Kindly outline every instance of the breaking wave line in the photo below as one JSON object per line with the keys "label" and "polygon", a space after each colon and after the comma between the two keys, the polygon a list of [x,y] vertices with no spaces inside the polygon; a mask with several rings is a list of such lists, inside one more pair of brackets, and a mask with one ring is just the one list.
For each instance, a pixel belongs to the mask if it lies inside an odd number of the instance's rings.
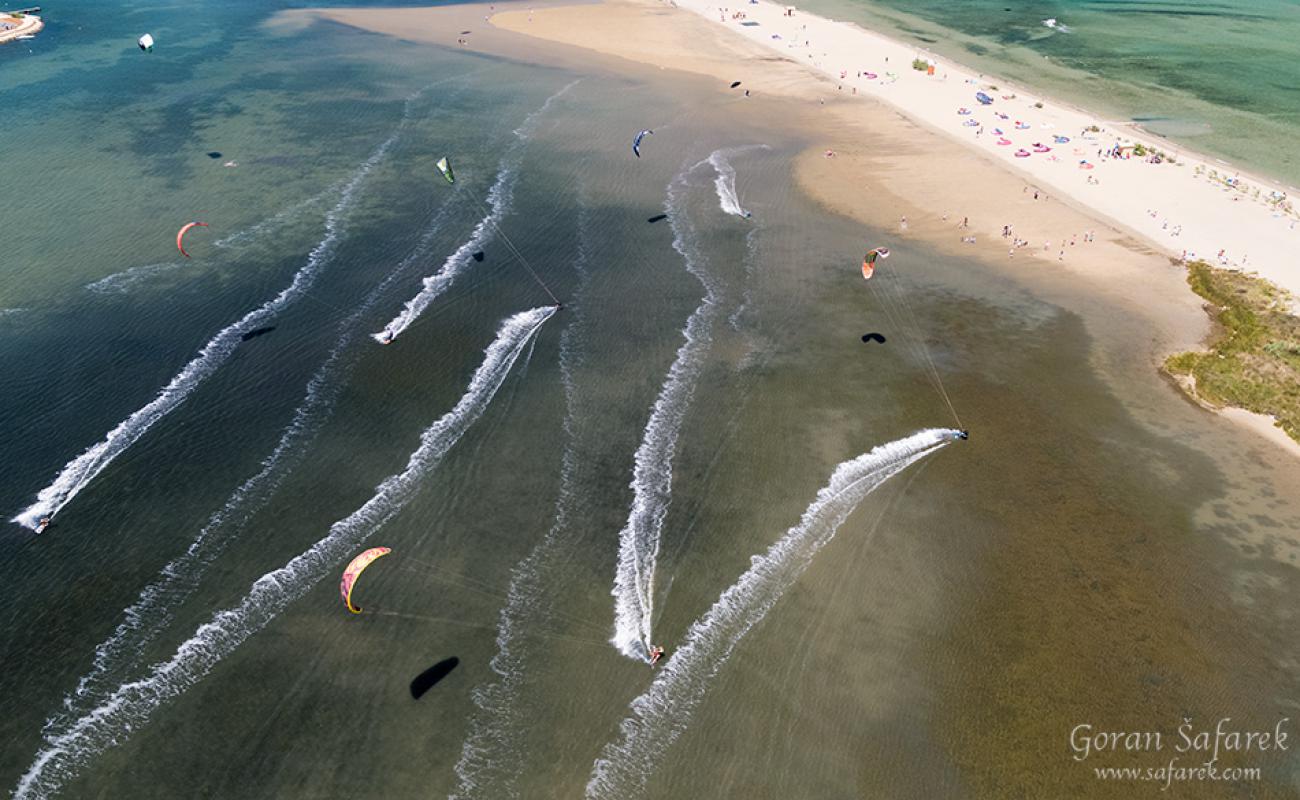
{"label": "breaking wave line", "polygon": [[279,568],[259,577],[240,604],[217,613],[178,648],[169,660],[156,664],[147,677],[121,685],[100,705],[76,721],[67,731],[51,738],[21,779],[12,796],[17,800],[50,797],[72,780],[89,761],[127,738],[132,731],[145,724],[154,711],[195,684],[217,664],[322,579],[370,535],[396,515],[415,494],[422,481],[488,407],[521,352],[556,308],[543,306],[506,318],[471,380],[468,389],[453,408],[422,433],[420,446],[411,454],[404,470],[381,481],[373,497],[349,516],[333,524],[326,536]]}
{"label": "breaking wave line", "polygon": [[954,440],[957,430],[929,429],[890,443],[838,465],[828,482],[798,522],[762,555],[753,557],[749,568],[688,631],[682,644],[658,673],[650,688],[630,703],[631,714],[621,724],[621,740],[606,745],[596,762],[585,792],[588,799],[639,797],[662,756],[690,724],[692,713],[741,639],[759,622],[802,573],[861,501],[895,474]]}

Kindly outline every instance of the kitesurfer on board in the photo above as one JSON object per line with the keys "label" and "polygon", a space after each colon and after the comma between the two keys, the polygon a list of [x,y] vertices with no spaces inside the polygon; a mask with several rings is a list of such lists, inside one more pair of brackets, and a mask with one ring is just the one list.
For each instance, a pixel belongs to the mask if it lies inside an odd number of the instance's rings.
{"label": "kitesurfer on board", "polygon": [[651,646],[650,651],[650,665],[654,666],[658,660],[662,657],[665,651],[662,646]]}

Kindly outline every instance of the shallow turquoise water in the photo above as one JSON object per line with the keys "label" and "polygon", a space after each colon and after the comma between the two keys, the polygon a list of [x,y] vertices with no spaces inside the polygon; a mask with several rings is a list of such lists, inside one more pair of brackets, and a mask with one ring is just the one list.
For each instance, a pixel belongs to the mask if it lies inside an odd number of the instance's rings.
{"label": "shallow turquoise water", "polygon": [[[1295,145],[1300,123],[1300,5],[1286,0],[1178,0],[1171,2],[1134,2],[1122,0],[970,0],[956,3],[931,0],[811,0],[808,9],[890,31],[925,48],[965,63],[1033,86],[1062,99],[1142,123],[1149,130],[1292,184],[1300,184],[1300,149]],[[1069,31],[1051,30],[1041,23],[1053,17]]]}

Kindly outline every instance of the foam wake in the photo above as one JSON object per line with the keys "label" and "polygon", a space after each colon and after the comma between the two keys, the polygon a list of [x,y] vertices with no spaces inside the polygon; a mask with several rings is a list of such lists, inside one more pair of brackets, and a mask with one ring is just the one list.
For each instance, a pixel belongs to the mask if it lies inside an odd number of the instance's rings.
{"label": "foam wake", "polygon": [[626,523],[618,535],[619,549],[613,592],[615,600],[615,629],[611,642],[627,657],[648,661],[654,610],[655,574],[664,520],[671,502],[672,466],[680,430],[711,344],[714,323],[719,312],[720,285],[705,268],[706,261],[698,249],[695,232],[684,207],[689,174],[706,163],[714,164],[713,155],[678,174],[669,185],[665,209],[674,234],[673,247],[684,259],[687,270],[701,282],[706,294],[681,331],[685,341],[679,348],[655,402],[634,458],[633,499]]}
{"label": "foam wake", "polygon": [[381,482],[374,495],[354,513],[332,525],[327,535],[283,566],[258,578],[240,604],[217,613],[178,648],[169,660],[156,664],[147,677],[121,685],[97,707],[80,718],[64,732],[50,739],[21,779],[12,797],[21,800],[50,797],[80,772],[88,762],[144,724],[158,707],[186,691],[223,659],[327,575],[376,530],[391,519],[412,498],[423,481],[489,405],[522,351],[556,308],[544,307],[516,314],[504,321],[458,404],[422,433],[420,446],[410,455],[406,468]]}
{"label": "foam wake", "polygon": [[86,290],[98,294],[123,294],[128,292],[138,285],[158,275],[186,266],[180,262],[161,263],[135,266],[97,280],[84,286]]}
{"label": "foam wake", "polygon": [[621,724],[621,740],[608,744],[596,761],[586,791],[587,798],[631,798],[642,794],[661,757],[689,725],[693,712],[707,692],[712,681],[746,633],[755,626],[804,571],[818,551],[831,540],[839,527],[865,497],[904,468],[950,443],[957,431],[933,428],[876,448],[854,459],[841,463],[796,524],[762,555],[753,557],[749,568],[688,631],[682,644],[658,673],[650,688],[631,703],[631,714]]}
{"label": "foam wake", "polygon": [[[287,207],[270,217],[214,242],[215,247],[226,248],[254,241],[295,221],[308,211],[322,204],[328,197],[338,194],[347,183],[338,183],[321,192]],[[84,285],[84,289],[97,294],[126,294],[153,277],[190,265],[181,261],[134,266]]]}
{"label": "foam wake", "polygon": [[397,140],[410,115],[412,102],[408,99],[402,120],[394,131],[357,169],[342,189],[339,199],[326,215],[324,236],[310,252],[305,263],[295,274],[290,284],[277,295],[218,332],[149,403],[136,411],[107,433],[103,439],[66,464],[51,484],[40,491],[35,502],[11,520],[34,530],[42,518],[52,518],[118,456],[133,444],[156,423],[180,405],[198,385],[217,371],[239,345],[244,331],[261,325],[297,300],[311,288],[323,267],[331,260],[343,232],[343,222],[366,178]]}
{"label": "foam wake", "polygon": [[740,203],[736,188],[736,172],[730,160],[732,156],[757,148],[767,149],[765,145],[756,145],[736,148],[719,149],[710,154],[707,161],[714,168],[716,175],[714,183],[721,210],[728,214],[749,218],[750,214]]}
{"label": "foam wake", "polygon": [[298,465],[321,421],[327,416],[353,364],[345,356],[360,330],[360,321],[395,280],[416,263],[424,259],[455,198],[452,193],[433,216],[415,246],[385,278],[368,292],[365,298],[339,326],[339,338],[321,365],[309,380],[303,398],[270,455],[261,463],[261,469],[242,483],[209,519],[184,553],[168,562],[155,580],[145,587],[135,602],[124,610],[123,618],[106,640],[96,647],[90,671],[81,678],[73,692],[65,697],[62,711],[46,721],[46,737],[54,735],[83,712],[88,704],[99,703],[114,677],[120,681],[122,670],[141,655],[146,645],[171,623],[173,610],[189,597],[208,567],[278,489],[285,476]]}
{"label": "foam wake", "polygon": [[477,224],[468,239],[448,257],[437,272],[423,279],[421,290],[406,302],[401,312],[371,337],[380,343],[389,344],[410,327],[438,297],[442,295],[473,262],[473,255],[480,250],[498,230],[497,225],[509,213],[513,200],[513,194],[525,147],[535,132],[540,121],[556,100],[568,92],[579,81],[574,81],[550,96],[541,107],[527,116],[519,128],[514,131],[516,138],[499,161],[497,175],[488,195],[485,215]]}
{"label": "foam wake", "polygon": [[559,361],[565,400],[564,431],[567,439],[561,459],[560,483],[552,524],[541,540],[512,571],[505,602],[500,611],[496,640],[497,652],[490,663],[493,679],[473,689],[472,698],[476,708],[455,769],[459,783],[453,798],[495,800],[519,797],[517,781],[523,769],[528,727],[521,718],[520,699],[526,664],[533,651],[528,633],[543,625],[555,601],[546,582],[573,528],[572,520],[579,505],[578,417],[581,398],[574,375],[582,360],[586,334],[584,296],[590,277],[587,243],[589,223],[584,206],[579,218],[580,244],[574,266],[579,280],[572,302],[565,307],[571,321],[560,336]]}
{"label": "foam wake", "polygon": [[214,246],[220,248],[228,248],[248,243],[294,222],[307,212],[317,207],[343,187],[334,185],[317,194],[300,201],[281,210],[272,216],[214,242]]}

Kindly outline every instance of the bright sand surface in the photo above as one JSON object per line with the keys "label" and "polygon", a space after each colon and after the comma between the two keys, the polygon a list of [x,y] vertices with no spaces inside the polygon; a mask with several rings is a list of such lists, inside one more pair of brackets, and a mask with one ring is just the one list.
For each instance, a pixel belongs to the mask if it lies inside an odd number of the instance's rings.
{"label": "bright sand surface", "polygon": [[[1036,183],[1132,228],[1170,255],[1204,258],[1214,263],[1253,270],[1287,289],[1300,292],[1300,263],[1290,256],[1300,239],[1295,226],[1297,216],[1276,204],[1289,189],[1248,175],[1220,161],[1195,154],[1155,137],[1141,135],[1134,126],[1110,122],[1086,111],[1063,105],[997,78],[981,75],[852,24],[825,19],[799,11],[786,17],[786,6],[763,2],[740,6],[745,18],[737,19],[705,0],[683,0],[678,4],[732,29],[748,39],[811,67],[836,82],[837,92],[856,92],[885,100],[918,121],[954,136]],[[1153,164],[1140,157],[1106,158],[1105,150],[1138,143],[1177,156],[1176,164]],[[935,65],[934,74],[912,68],[918,56]],[[980,90],[994,101],[983,106],[975,96]],[[1084,132],[1095,125],[1101,132]],[[1036,144],[1051,150],[1039,153]]]}
{"label": "bright sand surface", "polygon": [[15,26],[6,30],[0,30],[0,43],[8,42],[22,36],[34,34],[43,28],[43,22],[39,16],[33,15],[26,15],[20,18],[16,18],[0,13],[0,23]]}
{"label": "bright sand surface", "polygon": [[[1015,271],[1067,273],[1114,306],[1137,312],[1154,325],[1146,353],[1154,363],[1173,350],[1194,348],[1208,329],[1199,299],[1185,287],[1183,271],[1169,262],[1184,250],[1213,259],[1219,248],[1248,257],[1248,267],[1288,288],[1300,290],[1300,266],[1283,256],[1297,234],[1287,215],[1197,174],[1193,158],[1179,149],[1178,166],[1096,157],[1097,148],[1140,139],[1134,131],[1048,101],[1038,110],[1028,92],[993,80],[977,83],[957,66],[940,62],[933,77],[911,68],[915,50],[854,26],[803,14],[784,18],[784,7],[763,3],[743,6],[746,19],[719,18],[716,8],[697,1],[672,6],[653,0],[616,0],[595,5],[521,8],[490,13],[491,27],[477,27],[463,45],[478,51],[523,57],[518,34],[640,64],[710,76],[740,112],[785,120],[822,139],[802,155],[795,171],[802,188],[829,209],[874,225],[895,224],[888,246],[914,238],[951,252],[996,261]],[[448,8],[358,9],[335,8],[289,12],[287,19],[319,17],[408,40],[456,46],[460,31]],[[1268,433],[1265,418],[1243,413],[1228,418],[1257,432]],[[1038,141],[1053,149],[1017,159],[1013,152]],[[1078,133],[1093,122],[1106,130],[1086,142]],[[996,98],[992,107],[981,107],[973,95],[981,89]],[[477,19],[471,7],[455,7],[458,18]],[[983,135],[963,123],[971,118],[985,123]],[[809,48],[793,38],[806,24]],[[999,126],[1014,145],[996,145]],[[1013,226],[1012,238],[1000,236],[1004,224]],[[875,72],[877,78],[857,77],[859,69]],[[1069,136],[1070,143],[1057,144],[1055,135]],[[994,118],[995,109],[1008,114],[1009,120]],[[649,128],[672,120],[646,120]],[[1078,169],[1085,158],[1095,169]]]}

